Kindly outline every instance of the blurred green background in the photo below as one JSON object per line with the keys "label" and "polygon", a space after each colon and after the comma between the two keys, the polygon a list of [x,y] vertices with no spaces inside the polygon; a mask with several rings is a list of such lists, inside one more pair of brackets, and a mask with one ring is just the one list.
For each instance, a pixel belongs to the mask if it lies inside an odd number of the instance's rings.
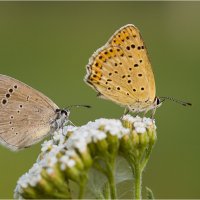
{"label": "blurred green background", "polygon": [[[200,186],[199,182],[200,176],[200,143],[200,133],[198,129],[200,105],[199,98],[200,76],[200,23],[200,2],[0,2],[0,73],[11,76],[24,82],[41,91],[53,100],[61,107],[73,104],[88,104],[93,106],[91,110],[75,109],[71,114],[70,118],[77,126],[101,117],[110,118],[120,118],[124,109],[111,102],[96,98],[96,93],[82,81],[85,74],[85,67],[89,58],[96,49],[102,46],[117,29],[128,23],[133,23],[139,28],[145,41],[154,70],[158,96],[170,96],[191,101],[194,106],[187,108],[172,102],[167,102],[157,110],[156,117],[158,140],[144,174],[143,185],[151,188],[157,198],[200,198]],[[14,188],[19,177],[27,171],[35,161],[40,151],[40,143],[30,148],[16,153],[0,147],[0,198],[12,198]]]}

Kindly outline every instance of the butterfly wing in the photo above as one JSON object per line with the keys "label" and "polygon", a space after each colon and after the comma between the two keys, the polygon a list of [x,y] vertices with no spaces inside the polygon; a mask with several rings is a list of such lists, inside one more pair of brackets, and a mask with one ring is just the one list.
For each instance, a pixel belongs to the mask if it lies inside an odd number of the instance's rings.
{"label": "butterfly wing", "polygon": [[55,120],[56,116],[55,110],[59,107],[47,97],[38,91],[23,83],[13,78],[4,75],[0,75],[0,131],[0,142],[5,146],[13,150],[20,149],[31,145],[37,142],[43,138],[50,130],[50,123]]}
{"label": "butterfly wing", "polygon": [[126,25],[118,30],[109,40],[106,45],[101,48],[94,53],[89,61],[89,63],[87,66],[87,74],[85,78],[86,82],[100,93],[103,97],[125,106],[133,107],[136,102],[144,103],[144,107],[146,106],[145,103],[149,103],[154,101],[155,95],[155,84],[153,72],[151,66],[145,46],[139,31],[134,25]]}

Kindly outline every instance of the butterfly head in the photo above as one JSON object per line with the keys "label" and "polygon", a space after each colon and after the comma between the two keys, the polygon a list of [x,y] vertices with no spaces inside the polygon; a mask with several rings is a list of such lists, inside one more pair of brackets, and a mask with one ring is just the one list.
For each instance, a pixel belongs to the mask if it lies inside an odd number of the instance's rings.
{"label": "butterfly head", "polygon": [[145,112],[145,113],[151,110],[153,110],[154,113],[156,109],[161,106],[163,102],[160,98],[156,96],[154,99],[153,103],[152,103],[149,105],[143,110],[141,110]]}
{"label": "butterfly head", "polygon": [[64,118],[68,120],[70,114],[71,108],[76,107],[84,107],[89,108],[92,106],[86,105],[71,105],[67,107],[62,109],[56,109],[57,117],[58,118]]}
{"label": "butterfly head", "polygon": [[53,121],[52,126],[54,130],[57,130],[63,127],[65,123],[69,121],[69,117],[71,109],[71,108],[76,107],[84,107],[89,108],[92,106],[86,105],[73,105],[69,106],[63,109],[56,109],[56,119]]}
{"label": "butterfly head", "polygon": [[70,110],[68,109],[56,109],[56,118],[54,122],[53,121],[53,125],[52,127],[56,130],[57,130],[63,127],[64,123],[67,122],[70,114]]}
{"label": "butterfly head", "polygon": [[68,109],[56,109],[57,118],[62,118],[60,117],[67,118],[68,118],[70,113],[70,110]]}

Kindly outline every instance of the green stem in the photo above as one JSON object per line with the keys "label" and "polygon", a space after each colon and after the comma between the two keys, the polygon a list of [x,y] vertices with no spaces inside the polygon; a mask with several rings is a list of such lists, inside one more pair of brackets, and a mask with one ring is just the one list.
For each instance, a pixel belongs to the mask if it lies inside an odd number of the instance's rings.
{"label": "green stem", "polygon": [[116,191],[115,182],[114,172],[113,174],[114,170],[114,169],[113,165],[110,165],[109,163],[108,167],[109,171],[108,172],[108,177],[110,188],[111,199],[117,199]]}
{"label": "green stem", "polygon": [[111,196],[112,199],[116,199],[117,198],[116,195],[116,190],[114,182],[115,183],[113,176],[112,179],[110,181],[110,186],[111,192],[110,190]]}
{"label": "green stem", "polygon": [[82,176],[81,182],[79,186],[80,186],[79,189],[80,187],[79,191],[79,194],[78,199],[83,199],[86,185],[87,179],[87,175],[84,173]]}
{"label": "green stem", "polygon": [[78,199],[82,199],[84,194],[85,186],[84,184],[81,184],[80,187]]}
{"label": "green stem", "polygon": [[135,196],[134,194],[136,200],[140,200],[142,198],[141,193],[142,185],[141,187],[142,181],[142,170],[140,164],[140,162],[137,162],[135,165],[134,170],[135,174],[134,185],[135,189],[134,187],[134,192]]}
{"label": "green stem", "polygon": [[106,176],[107,176],[107,171],[97,162],[96,161],[93,165],[94,168],[102,173]]}
{"label": "green stem", "polygon": [[100,159],[104,161],[106,165],[106,169],[104,169],[97,161],[95,165],[94,163],[94,168],[101,172],[107,177],[109,185],[110,197],[112,199],[117,199],[116,189],[115,180],[115,160],[114,158],[116,157],[110,157],[110,155],[107,155],[104,157],[109,158],[108,160],[103,158]]}
{"label": "green stem", "polygon": [[[50,197],[48,198],[62,199],[70,199],[72,198],[68,195],[60,193],[55,193]],[[47,196],[44,196],[44,198],[47,198]]]}
{"label": "green stem", "polygon": [[104,200],[108,199],[112,199],[109,197],[111,197],[110,192],[110,186],[108,182],[106,182],[103,189],[103,195],[102,196],[103,198],[97,198],[102,200],[105,199]]}
{"label": "green stem", "polygon": [[141,170],[143,171],[150,157],[151,151],[152,153],[153,146],[149,146],[147,150],[146,149],[146,154],[144,159],[141,164]]}

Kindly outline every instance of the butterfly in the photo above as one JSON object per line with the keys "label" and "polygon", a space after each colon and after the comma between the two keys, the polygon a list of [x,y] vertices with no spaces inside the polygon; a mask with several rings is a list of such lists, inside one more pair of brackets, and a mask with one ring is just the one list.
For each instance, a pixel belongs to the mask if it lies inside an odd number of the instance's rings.
{"label": "butterfly", "polygon": [[[70,113],[69,107],[65,109],[61,109],[50,99],[40,92],[20,81],[5,75],[0,75],[0,143],[5,146],[14,151],[28,147],[38,142],[51,133],[63,127],[64,123],[68,122],[68,118]],[[86,105],[74,105],[78,106],[91,107]]]}
{"label": "butterfly", "polygon": [[113,34],[106,44],[95,52],[89,60],[89,62],[86,67],[87,73],[84,80],[88,84],[98,92],[98,96],[112,101],[125,107],[125,113],[131,111],[137,113],[143,112],[145,114],[152,109],[152,118],[154,114],[156,109],[156,108],[160,106],[165,99],[169,99],[175,101],[184,105],[192,105],[189,103],[185,102],[168,97],[162,97],[160,98],[156,96],[156,89],[154,76],[151,65],[148,55],[147,50],[139,30],[133,24],[129,24],[122,27]]}

